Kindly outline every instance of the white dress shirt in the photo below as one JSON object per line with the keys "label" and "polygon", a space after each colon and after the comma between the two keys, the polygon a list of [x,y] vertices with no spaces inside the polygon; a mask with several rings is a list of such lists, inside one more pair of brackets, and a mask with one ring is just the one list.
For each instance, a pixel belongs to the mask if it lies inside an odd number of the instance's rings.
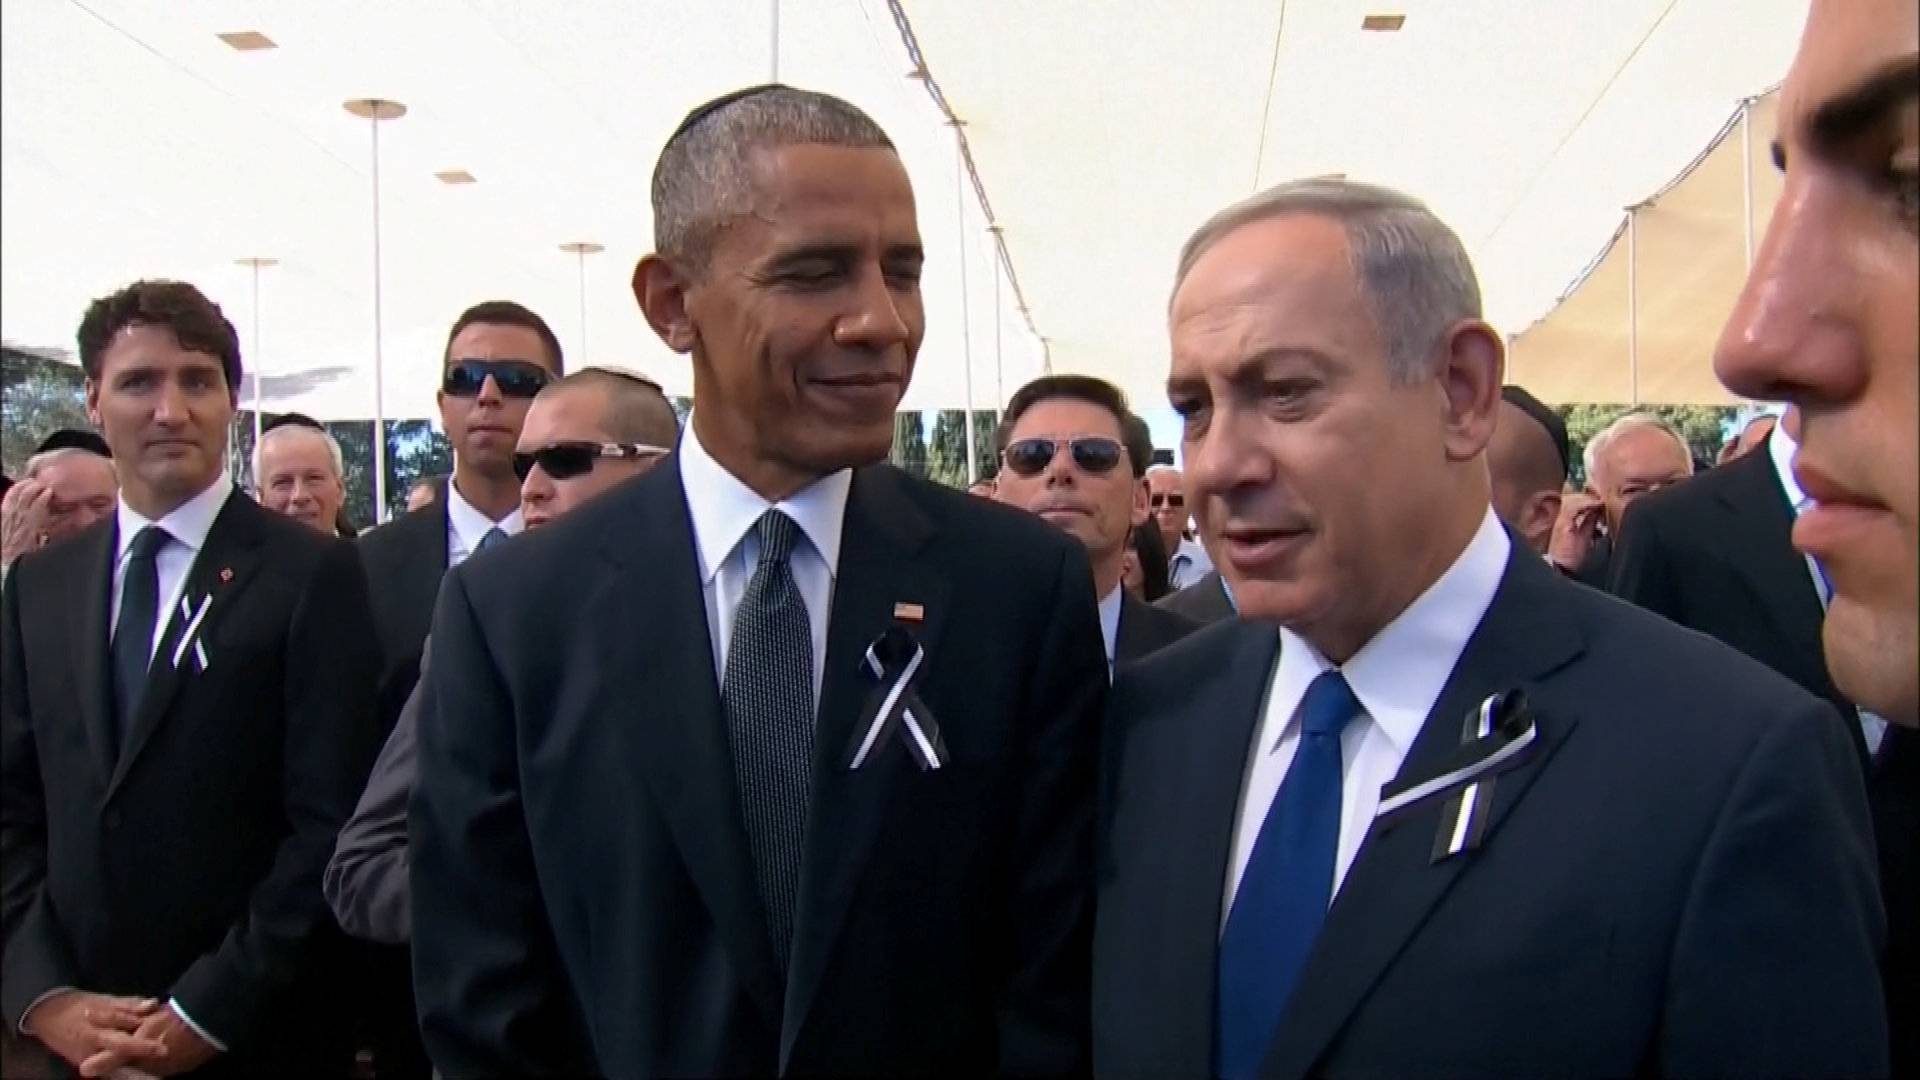
{"label": "white dress shirt", "polygon": [[[1342,731],[1342,800],[1333,891],[1336,895],[1370,828],[1380,800],[1380,791],[1397,773],[1465,647],[1487,611],[1503,575],[1512,544],[1491,509],[1453,566],[1340,668],[1364,711]],[[1299,708],[1310,683],[1332,665],[1308,643],[1283,626],[1275,669],[1249,758],[1233,840],[1221,920],[1223,929],[1263,822],[1293,760],[1300,734]]]}
{"label": "white dress shirt", "polygon": [[1194,539],[1184,537],[1169,561],[1169,587],[1176,590],[1192,585],[1214,568],[1203,546]]}
{"label": "white dress shirt", "polygon": [[1117,585],[1099,603],[1099,617],[1104,640],[1106,658],[1111,679],[1115,662],[1118,628],[1122,610],[1124,586]]}
{"label": "white dress shirt", "polygon": [[797,524],[806,541],[795,543],[789,558],[790,569],[807,608],[813,653],[812,688],[816,710],[822,684],[827,631],[852,471],[846,468],[822,478],[777,504],[768,502],[725,469],[701,445],[690,417],[679,444],[681,477],[692,524],[717,680],[722,682],[735,613],[758,564],[759,543],[753,527],[768,509],[778,508]]}
{"label": "white dress shirt", "polygon": [[477,550],[489,531],[496,528],[509,537],[517,535],[524,530],[524,521],[521,509],[517,506],[504,518],[497,522],[490,519],[462,496],[453,480],[447,482],[448,531],[448,568],[457,566]]}
{"label": "white dress shirt", "polygon": [[[1797,451],[1797,444],[1781,424],[1776,424],[1766,443],[1776,473],[1795,517],[1813,502],[1802,490],[1792,472],[1792,460]],[[1870,755],[1878,752],[1888,726],[1887,721],[1872,713],[1859,709],[1860,727]],[[1830,603],[1829,586],[1816,561],[1809,554],[1805,559],[1818,597],[1824,609]]]}
{"label": "white dress shirt", "polygon": [[158,582],[156,620],[152,636],[152,650],[158,650],[167,624],[176,612],[189,573],[234,485],[224,470],[210,486],[156,522],[134,511],[121,496],[117,505],[117,547],[112,584],[108,630],[110,637],[117,626],[134,537],[143,529],[154,524],[166,531],[171,539],[154,555]]}

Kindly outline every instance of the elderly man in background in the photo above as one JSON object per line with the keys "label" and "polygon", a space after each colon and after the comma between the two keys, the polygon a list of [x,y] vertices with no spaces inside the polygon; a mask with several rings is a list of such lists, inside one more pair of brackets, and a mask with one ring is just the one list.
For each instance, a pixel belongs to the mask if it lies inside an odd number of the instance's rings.
{"label": "elderly man in background", "polygon": [[1460,239],[1416,200],[1371,185],[1325,180],[1285,184],[1217,214],[1185,245],[1170,307],[1170,402],[1183,419],[1189,493],[1233,587],[1241,619],[1212,625],[1120,672],[1108,718],[1094,950],[1094,1072],[1112,1076],[1877,1075],[1887,1066],[1877,962],[1881,917],[1868,844],[1866,801],[1852,750],[1827,705],[1728,647],[1569,582],[1514,543],[1493,513],[1484,453],[1497,424],[1503,357]]}
{"label": "elderly man in background", "polygon": [[1804,498],[1793,507],[1792,541],[1820,572],[1828,602],[1822,628],[1827,667],[1845,697],[1892,723],[1875,758],[1872,785],[1890,941],[1884,967],[1893,1032],[1892,1075],[1920,1075],[1920,729],[1920,439],[1920,159],[1920,12],[1910,0],[1814,0],[1797,57],[1782,88],[1774,158],[1785,170],[1781,198],[1715,356],[1716,372],[1734,393],[1795,405],[1798,447],[1788,470]]}
{"label": "elderly man in background", "polygon": [[340,535],[340,515],[345,499],[343,453],[337,441],[320,424],[300,414],[287,414],[268,426],[254,449],[252,465],[258,496],[263,505],[326,534]]}
{"label": "elderly man in background", "polygon": [[1180,470],[1172,465],[1158,464],[1148,468],[1149,506],[1153,521],[1159,530],[1168,556],[1168,584],[1173,589],[1178,590],[1194,585],[1215,568],[1201,542],[1187,535],[1191,519],[1184,491],[1184,478]]}
{"label": "elderly man in background", "polygon": [[113,514],[119,481],[112,458],[79,447],[69,446],[43,451],[28,459],[20,481],[0,499],[0,575],[21,555],[74,535]]}
{"label": "elderly man in background", "polygon": [[1651,414],[1635,412],[1622,415],[1590,440],[1584,452],[1588,491],[1568,494],[1562,500],[1548,555],[1552,564],[1584,584],[1601,589],[1607,583],[1613,543],[1628,506],[1637,498],[1687,479],[1693,473],[1693,460],[1687,442],[1669,425]]}

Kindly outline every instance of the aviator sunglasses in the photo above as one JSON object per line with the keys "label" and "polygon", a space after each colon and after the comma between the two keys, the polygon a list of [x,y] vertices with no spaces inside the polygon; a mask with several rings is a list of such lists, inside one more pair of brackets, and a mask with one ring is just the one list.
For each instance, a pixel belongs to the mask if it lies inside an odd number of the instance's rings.
{"label": "aviator sunglasses", "polygon": [[456,397],[473,397],[479,394],[487,378],[492,376],[502,395],[517,398],[532,398],[546,385],[550,377],[546,369],[530,361],[505,359],[501,360],[463,359],[449,366],[444,375],[442,389],[445,394]]}
{"label": "aviator sunglasses", "polygon": [[514,470],[523,483],[536,465],[555,481],[565,480],[591,472],[600,458],[633,459],[669,453],[667,449],[647,444],[623,443],[560,442],[529,452],[516,452],[513,458]]}
{"label": "aviator sunglasses", "polygon": [[1002,455],[1005,466],[1021,477],[1032,477],[1047,468],[1061,448],[1069,448],[1076,466],[1089,474],[1104,474],[1115,468],[1121,460],[1125,450],[1117,440],[1102,436],[1082,436],[1064,439],[1040,437],[1017,440],[1009,445]]}

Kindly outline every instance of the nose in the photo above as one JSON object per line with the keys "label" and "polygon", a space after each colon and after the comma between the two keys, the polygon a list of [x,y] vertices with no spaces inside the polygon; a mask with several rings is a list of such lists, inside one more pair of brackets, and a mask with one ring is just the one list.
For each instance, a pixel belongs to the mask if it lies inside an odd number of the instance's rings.
{"label": "nose", "polygon": [[482,404],[497,405],[501,403],[503,396],[497,381],[493,375],[489,374],[485,378],[476,397],[476,404]]}
{"label": "nose", "polygon": [[1790,173],[1764,240],[1713,356],[1716,375],[1733,392],[1752,399],[1817,403],[1843,401],[1859,390],[1866,374],[1858,328],[1849,317],[1855,273],[1848,259],[1842,214],[1845,196],[1836,181],[1808,173],[1810,165]]}
{"label": "nose", "polygon": [[1057,442],[1054,453],[1045,471],[1045,476],[1048,486],[1072,487],[1078,482],[1077,467],[1074,462],[1070,443],[1064,439]]}
{"label": "nose", "polygon": [[163,426],[177,426],[185,423],[188,414],[186,397],[175,380],[165,378],[161,384],[156,400],[154,415],[155,422]]}
{"label": "nose", "polygon": [[878,351],[885,351],[904,344],[909,338],[910,330],[898,300],[883,271],[877,265],[871,272],[864,275],[851,310],[843,313],[834,325],[834,342],[844,347],[857,347]]}
{"label": "nose", "polygon": [[554,493],[553,482],[543,468],[535,464],[523,481],[521,491],[521,502],[527,506],[538,506],[551,499]]}
{"label": "nose", "polygon": [[1209,499],[1224,496],[1237,489],[1269,483],[1274,476],[1270,458],[1257,440],[1259,419],[1246,410],[1216,405],[1207,427],[1196,435],[1190,433],[1183,437],[1183,455],[1187,465],[1188,503],[1185,509],[1195,511]]}

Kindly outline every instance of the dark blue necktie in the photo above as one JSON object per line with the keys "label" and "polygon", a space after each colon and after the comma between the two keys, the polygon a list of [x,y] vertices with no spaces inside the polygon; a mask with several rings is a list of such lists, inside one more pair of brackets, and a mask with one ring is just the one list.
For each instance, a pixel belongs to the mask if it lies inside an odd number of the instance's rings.
{"label": "dark blue necktie", "polygon": [[486,551],[503,542],[508,538],[507,534],[501,529],[497,527],[492,527],[483,536],[476,548],[476,553]]}
{"label": "dark blue necktie", "polygon": [[138,531],[132,539],[121,590],[121,601],[111,645],[113,666],[114,718],[118,729],[114,739],[116,750],[131,729],[145,687],[153,653],[153,640],[158,614],[157,554],[170,540],[169,534],[158,526],[147,526]]}
{"label": "dark blue necktie", "polygon": [[1324,921],[1332,896],[1341,811],[1341,732],[1361,708],[1341,672],[1328,669],[1309,685],[1301,707],[1301,733],[1293,760],[1263,822],[1231,908],[1220,943],[1215,1022],[1214,1072],[1230,1080],[1255,1075]]}

